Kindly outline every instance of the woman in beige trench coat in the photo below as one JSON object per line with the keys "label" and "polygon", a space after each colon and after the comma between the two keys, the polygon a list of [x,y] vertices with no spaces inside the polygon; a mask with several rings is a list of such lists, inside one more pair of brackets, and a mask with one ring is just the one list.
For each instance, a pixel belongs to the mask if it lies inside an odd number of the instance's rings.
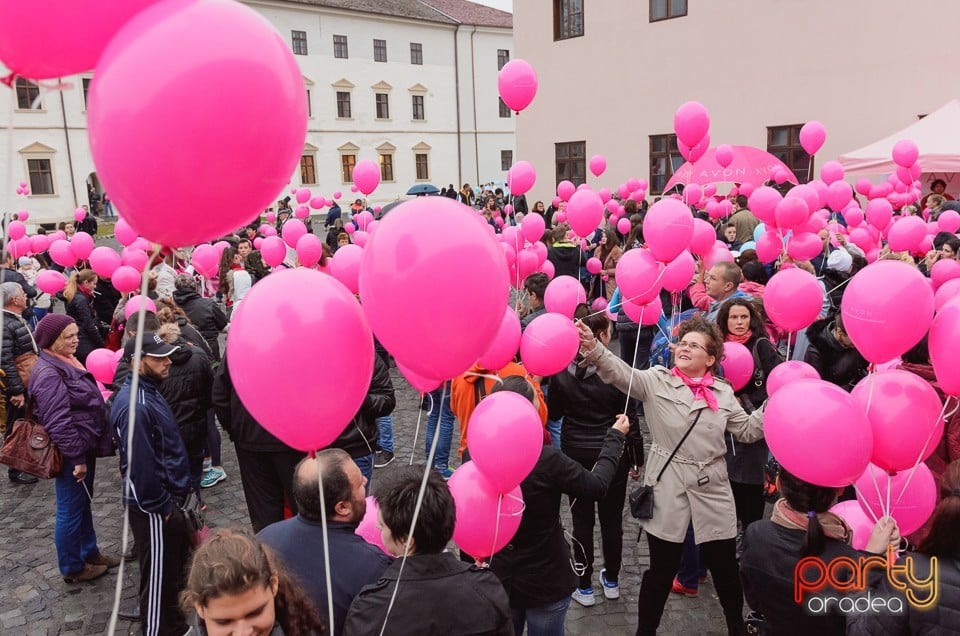
{"label": "woman in beige trench coat", "polygon": [[[743,595],[736,558],[736,512],[725,462],[725,432],[746,443],[762,439],[762,408],[748,416],[737,401],[731,384],[714,376],[722,356],[723,340],[716,325],[696,316],[680,325],[673,370],[658,366],[644,371],[633,369],[595,340],[590,330],[580,323],[581,351],[586,363],[595,365],[600,378],[643,402],[652,442],[645,469],[644,484],[654,486],[653,516],[645,524],[652,565],[642,579],[638,607],[638,636],[656,633],[672,582],[680,562],[685,533],[691,520],[702,561],[710,571],[725,615],[729,634],[743,634]],[[698,420],[657,483],[657,475],[699,413]]]}

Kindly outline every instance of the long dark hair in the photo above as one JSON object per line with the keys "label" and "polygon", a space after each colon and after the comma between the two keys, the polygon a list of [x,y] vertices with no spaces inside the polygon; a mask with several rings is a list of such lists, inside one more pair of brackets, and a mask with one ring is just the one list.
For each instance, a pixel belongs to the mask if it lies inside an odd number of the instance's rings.
{"label": "long dark hair", "polygon": [[642,216],[639,214],[633,214],[628,217],[631,224],[631,228],[624,242],[624,252],[632,248],[633,248],[635,242],[639,243],[641,246],[644,242]]}
{"label": "long dark hair", "polygon": [[949,464],[943,474],[941,485],[941,498],[932,516],[932,522],[929,533],[919,546],[919,552],[929,555],[950,558],[960,558],[960,494],[960,460],[956,460]]}
{"label": "long dark hair", "polygon": [[822,554],[826,546],[826,537],[822,526],[816,514],[827,512],[833,504],[837,497],[837,489],[813,485],[800,479],[781,467],[778,479],[781,495],[793,510],[807,514],[811,512],[817,513],[809,517],[806,536],[800,556],[816,556]]}
{"label": "long dark hair", "polygon": [[252,250],[247,256],[244,265],[245,268],[252,278],[254,283],[269,275],[270,271],[263,262],[261,254],[259,250]]}
{"label": "long dark hair", "polygon": [[750,317],[750,329],[752,333],[751,339],[761,337],[765,334],[763,321],[754,304],[744,298],[733,298],[726,301],[722,304],[717,317],[717,324],[724,339],[730,335],[728,325],[730,311],[735,306],[745,307],[749,311]]}

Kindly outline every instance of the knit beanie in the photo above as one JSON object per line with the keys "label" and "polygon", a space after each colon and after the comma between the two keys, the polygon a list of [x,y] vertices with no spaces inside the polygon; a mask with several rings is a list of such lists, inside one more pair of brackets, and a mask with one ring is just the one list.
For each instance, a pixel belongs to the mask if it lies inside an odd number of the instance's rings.
{"label": "knit beanie", "polygon": [[56,341],[67,326],[75,324],[75,320],[68,315],[49,313],[40,320],[35,329],[34,334],[34,338],[37,344],[40,349],[47,349]]}

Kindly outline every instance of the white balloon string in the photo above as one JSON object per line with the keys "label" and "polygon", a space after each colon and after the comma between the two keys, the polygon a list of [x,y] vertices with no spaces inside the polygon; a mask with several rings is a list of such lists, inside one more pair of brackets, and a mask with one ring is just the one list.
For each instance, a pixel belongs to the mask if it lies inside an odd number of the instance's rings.
{"label": "white balloon string", "polygon": [[[872,466],[868,466],[868,471],[871,477],[871,479],[877,498],[878,503],[882,506],[884,501],[883,495],[881,493],[875,470],[873,470]],[[881,510],[884,514],[881,516],[887,516],[887,512],[885,510]],[[889,476],[888,479],[889,482]]]}
{"label": "white balloon string", "polygon": [[[649,293],[649,289],[647,292],[635,295],[634,297],[624,299],[621,293],[621,299],[618,311],[622,310],[622,306],[626,303],[645,296]],[[589,317],[606,313],[609,309],[612,313],[616,308],[608,306],[601,310],[593,312],[584,316],[581,320]],[[651,287],[655,287],[662,277],[664,272],[662,269],[654,283]],[[648,303],[644,303],[645,306]]]}
{"label": "white balloon string", "polygon": [[626,395],[626,400],[624,410],[624,414],[625,416],[629,408],[631,398],[630,395],[634,378],[637,372],[636,367],[637,350],[639,346],[639,342],[642,329],[643,314],[646,308],[646,304],[641,308],[640,321],[638,324],[637,338],[632,359],[630,375]]}
{"label": "white balloon string", "polygon": [[[417,451],[417,443],[419,431],[423,410],[419,408],[419,411],[414,434],[412,450],[409,465],[412,465]],[[428,392],[421,394],[421,398],[426,396],[430,401],[430,407],[427,415],[428,421],[432,414],[433,410],[436,406],[431,393]],[[438,413],[437,423],[435,428],[434,435],[439,435],[439,417],[440,413]]]}
{"label": "white balloon string", "polygon": [[[131,483],[130,475],[132,468],[131,464],[133,441],[133,433],[136,423],[139,383],[139,368],[142,355],[142,349],[147,303],[141,302],[137,314],[137,327],[134,339],[135,343],[133,355],[130,365],[131,384],[128,402],[126,448],[127,466],[126,477],[123,481],[123,498],[129,498]],[[124,559],[121,558],[117,576],[113,603],[108,628],[109,636],[115,636],[121,598],[123,579]],[[157,244],[141,273],[141,297],[146,298],[148,293],[150,264],[159,253],[161,246]],[[121,540],[121,551],[125,555],[128,548],[129,514],[128,507],[120,506],[124,510]]]}
{"label": "white balloon string", "polygon": [[[390,613],[395,603],[402,576],[403,571],[409,552],[409,542],[413,539],[415,527],[418,520],[430,473],[433,469],[433,463],[440,435],[438,430],[434,436],[428,456],[415,507],[403,553],[396,583],[391,596],[380,632],[380,636],[384,636]],[[447,388],[446,381],[443,386],[440,402],[441,406],[446,398]]]}
{"label": "white balloon string", "polygon": [[322,534],[324,558],[325,580],[326,589],[328,618],[329,618],[328,627],[330,636],[334,636],[334,615],[332,582],[330,560],[329,538],[327,518],[324,493],[322,482],[322,470],[319,459],[316,459],[319,497],[320,501]]}
{"label": "white balloon string", "polygon": [[909,473],[908,477],[901,490],[894,505],[898,505],[901,501],[909,486],[916,472],[917,468],[927,454],[927,450],[937,428],[937,424],[942,421],[950,418],[946,413],[950,399],[955,396],[947,396],[940,413],[938,417],[930,427],[927,437],[920,452]]}
{"label": "white balloon string", "polygon": [[[2,216],[3,233],[1,247],[3,255],[7,253],[9,219],[10,212],[16,205],[15,196],[8,193],[17,189],[12,187],[14,179],[13,174],[13,150],[14,146],[13,135],[13,121],[15,106],[15,89],[16,75],[12,74],[10,78],[9,90],[10,99],[6,134],[7,140],[7,166],[4,184],[4,189],[10,188],[6,195],[13,202],[6,206]],[[2,347],[3,329],[0,329],[0,347]],[[8,427],[5,431],[8,436],[10,432]],[[25,404],[29,398],[25,395]]]}
{"label": "white balloon string", "polygon": [[[877,523],[879,520],[872,510],[869,506],[861,506],[867,513],[873,522],[873,523]],[[856,485],[857,484],[853,484],[854,489],[858,497],[865,500],[866,498]]]}
{"label": "white balloon string", "polygon": [[494,533],[490,550],[490,554],[486,561],[475,557],[475,562],[478,567],[488,567],[495,553],[501,524],[500,519],[502,512],[502,505],[504,494],[500,493],[498,497]]}

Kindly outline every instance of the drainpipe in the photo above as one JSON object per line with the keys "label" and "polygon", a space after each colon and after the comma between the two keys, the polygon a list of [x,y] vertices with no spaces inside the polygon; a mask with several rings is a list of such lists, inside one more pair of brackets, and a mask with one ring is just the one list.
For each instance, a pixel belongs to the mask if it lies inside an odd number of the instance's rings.
{"label": "drainpipe", "polygon": [[456,107],[457,155],[458,171],[456,184],[458,191],[463,182],[462,173],[461,123],[460,104],[460,89],[459,66],[458,54],[459,44],[458,37],[461,25],[458,24],[454,32],[455,91]]}
{"label": "drainpipe", "polygon": [[65,109],[64,90],[57,90],[60,98],[63,127],[65,136],[67,156],[74,203],[75,208],[79,206],[72,157],[70,142]]}
{"label": "drainpipe", "polygon": [[473,121],[476,171],[476,184],[479,188],[480,183],[479,168],[479,153],[477,123],[477,100],[476,91],[475,68],[476,63],[474,49],[474,37],[476,33],[476,26],[474,26],[471,35],[471,52],[470,56],[471,64],[471,79],[473,107]]}

